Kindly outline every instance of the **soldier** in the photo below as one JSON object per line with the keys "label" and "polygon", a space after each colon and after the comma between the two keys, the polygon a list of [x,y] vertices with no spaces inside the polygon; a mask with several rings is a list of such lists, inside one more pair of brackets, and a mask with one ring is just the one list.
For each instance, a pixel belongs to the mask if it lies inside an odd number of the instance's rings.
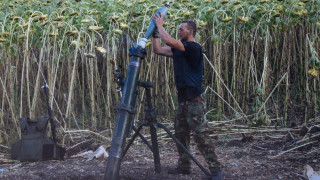
{"label": "soldier", "polygon": [[[186,20],[181,22],[178,32],[179,40],[172,38],[165,30],[163,26],[164,23],[163,16],[156,14],[153,18],[157,27],[152,39],[153,52],[157,54],[169,57],[173,57],[174,69],[174,77],[176,86],[178,93],[178,110],[175,116],[175,135],[189,150],[190,136],[190,132],[193,131],[193,136],[199,150],[206,160],[212,175],[212,180],[218,180],[222,179],[221,165],[219,162],[214,150],[214,146],[213,142],[209,136],[208,128],[208,124],[204,117],[205,103],[204,98],[201,96],[204,91],[202,87],[203,63],[202,47],[194,41],[195,34],[197,29],[196,24],[192,21]],[[179,154],[178,166],[168,171],[169,174],[190,174],[191,168],[191,164],[189,156],[184,152],[182,148],[177,145],[177,147]],[[159,37],[167,46],[161,48]]]}

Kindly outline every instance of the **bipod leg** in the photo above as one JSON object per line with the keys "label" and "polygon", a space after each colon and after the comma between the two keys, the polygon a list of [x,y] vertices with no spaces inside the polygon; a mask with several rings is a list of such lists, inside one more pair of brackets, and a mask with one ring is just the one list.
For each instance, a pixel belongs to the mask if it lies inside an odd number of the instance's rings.
{"label": "bipod leg", "polygon": [[150,144],[144,136],[138,131],[134,125],[133,124],[132,128],[135,132],[139,132],[138,136],[139,136],[142,140],[150,149],[151,151],[152,149],[152,145],[150,145]]}
{"label": "bipod leg", "polygon": [[147,122],[142,123],[140,126],[139,126],[137,130],[128,143],[125,148],[123,152],[123,156],[121,157],[123,158],[133,142],[134,142],[135,138],[141,133],[139,133],[143,126],[146,126],[150,124]]}
{"label": "bipod leg", "polygon": [[152,84],[150,83],[146,83],[145,87],[146,91],[147,104],[147,108],[145,110],[146,118],[145,118],[149,123],[150,127],[150,131],[152,144],[152,150],[154,158],[154,160],[155,172],[160,173],[161,171],[160,157],[159,152],[157,136],[157,127],[156,112],[155,108],[152,104],[151,99],[151,92],[150,87],[152,87]]}
{"label": "bipod leg", "polygon": [[157,136],[156,130],[156,126],[155,128],[156,123],[154,124],[155,123],[150,123],[150,130],[152,145],[152,150],[154,158],[155,172],[159,173],[161,172],[161,168],[159,152]]}
{"label": "bipod leg", "polygon": [[201,163],[195,158],[183,144],[171,133],[167,127],[160,123],[157,123],[158,127],[159,127],[165,130],[172,139],[185,151],[188,155],[197,165],[207,176],[211,176],[211,175],[207,169],[203,167]]}

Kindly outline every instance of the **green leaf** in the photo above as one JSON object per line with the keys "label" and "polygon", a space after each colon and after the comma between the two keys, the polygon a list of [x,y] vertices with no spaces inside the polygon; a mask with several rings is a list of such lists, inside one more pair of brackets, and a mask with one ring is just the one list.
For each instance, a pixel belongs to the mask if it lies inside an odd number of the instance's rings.
{"label": "green leaf", "polygon": [[309,60],[308,63],[309,64],[313,62],[320,63],[320,62],[317,57],[313,55]]}
{"label": "green leaf", "polygon": [[0,12],[0,21],[3,21],[5,16],[6,15],[2,12]]}

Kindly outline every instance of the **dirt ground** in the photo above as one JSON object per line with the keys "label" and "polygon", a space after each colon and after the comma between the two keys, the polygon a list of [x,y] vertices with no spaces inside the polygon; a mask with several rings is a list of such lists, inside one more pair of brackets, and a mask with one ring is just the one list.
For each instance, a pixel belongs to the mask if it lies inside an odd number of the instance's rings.
{"label": "dirt ground", "polygon": [[[224,167],[224,180],[273,180],[277,179],[284,180],[301,180],[306,179],[303,175],[304,165],[309,164],[316,170],[320,170],[319,147],[319,143],[315,146],[305,147],[294,150],[284,154],[276,158],[271,158],[283,151],[287,150],[291,143],[285,134],[274,134],[270,135],[266,134],[252,135],[253,138],[245,143],[241,137],[223,138],[221,137],[215,140],[216,150],[218,156]],[[102,159],[96,159],[89,161],[83,158],[67,158],[63,161],[28,162],[0,163],[0,179],[21,180],[27,179],[29,180],[70,179],[84,180],[103,179],[106,168],[106,161]],[[188,175],[171,175],[167,174],[167,169],[175,166],[178,158],[175,145],[171,139],[159,139],[159,145],[161,164],[162,169],[161,173],[154,173],[153,156],[149,148],[143,143],[136,143],[132,145],[122,162],[120,174],[121,180],[198,180],[203,178],[204,174],[193,162],[192,174]],[[196,158],[203,164],[205,164],[203,157],[198,152],[194,143],[192,142],[191,151]],[[9,155],[1,153],[2,158]],[[311,150],[318,147],[316,152]]]}

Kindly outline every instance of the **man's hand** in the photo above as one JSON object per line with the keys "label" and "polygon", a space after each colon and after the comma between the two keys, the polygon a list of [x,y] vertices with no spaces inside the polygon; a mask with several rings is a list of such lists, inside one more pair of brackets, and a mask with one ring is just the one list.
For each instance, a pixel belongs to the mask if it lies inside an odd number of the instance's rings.
{"label": "man's hand", "polygon": [[173,51],[172,53],[171,47],[175,48],[182,51],[185,51],[184,46],[180,40],[176,40],[169,35],[166,31],[163,26],[164,22],[163,18],[162,13],[158,14],[157,12],[153,18],[152,18],[154,21],[157,27],[157,31],[159,32],[159,36],[164,43],[170,47],[161,47],[159,39],[157,39],[153,38],[152,41],[153,48],[153,52],[157,54],[166,56],[171,57],[173,56]]}
{"label": "man's hand", "polygon": [[161,12],[160,11],[160,16],[157,12],[155,15],[152,19],[154,20],[157,27],[162,26],[163,26],[164,22],[163,17]]}

